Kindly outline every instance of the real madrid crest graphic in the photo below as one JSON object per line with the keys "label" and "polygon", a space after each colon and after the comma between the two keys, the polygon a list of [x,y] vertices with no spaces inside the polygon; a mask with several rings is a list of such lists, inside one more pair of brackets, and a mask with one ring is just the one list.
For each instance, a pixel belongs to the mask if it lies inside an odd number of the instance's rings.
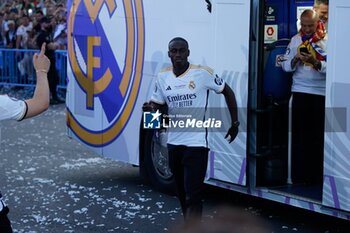
{"label": "real madrid crest graphic", "polygon": [[194,82],[195,81],[190,81],[189,83],[189,87],[188,85],[189,89],[194,90],[196,86]]}
{"label": "real madrid crest graphic", "polygon": [[121,1],[109,0],[74,0],[69,14],[68,33],[69,69],[74,73],[69,82],[77,86],[74,91],[75,99],[82,100],[79,104],[83,106],[84,114],[101,116],[103,123],[99,129],[87,121],[82,121],[79,114],[73,114],[68,108],[67,119],[67,124],[77,137],[89,145],[97,147],[106,145],[114,141],[126,126],[134,108],[140,86],[144,55],[144,21],[142,0],[125,0]]}

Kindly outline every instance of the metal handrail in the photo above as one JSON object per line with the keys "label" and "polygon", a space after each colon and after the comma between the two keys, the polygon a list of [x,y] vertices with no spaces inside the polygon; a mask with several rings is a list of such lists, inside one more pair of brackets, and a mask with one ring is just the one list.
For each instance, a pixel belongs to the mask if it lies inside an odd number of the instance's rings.
{"label": "metal handrail", "polygon": [[[39,50],[33,49],[16,49],[0,48],[0,85],[21,86],[35,86],[35,75],[34,68],[32,62],[32,57],[34,53],[39,52]],[[57,73],[59,78],[59,83],[57,87],[65,89],[67,85],[67,50],[56,50],[55,52]]]}

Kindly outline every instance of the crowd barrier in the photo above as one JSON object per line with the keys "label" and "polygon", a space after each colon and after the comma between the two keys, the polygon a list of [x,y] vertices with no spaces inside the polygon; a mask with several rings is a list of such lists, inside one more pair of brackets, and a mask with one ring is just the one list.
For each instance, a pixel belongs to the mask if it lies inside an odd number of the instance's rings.
{"label": "crowd barrier", "polygon": [[[25,49],[10,49],[0,48],[0,85],[23,86],[35,86],[35,71],[33,65],[32,58],[34,53],[39,52],[39,50]],[[59,81],[58,88],[62,88],[65,89],[67,85],[67,50],[57,50],[55,52],[57,73],[59,77]]]}

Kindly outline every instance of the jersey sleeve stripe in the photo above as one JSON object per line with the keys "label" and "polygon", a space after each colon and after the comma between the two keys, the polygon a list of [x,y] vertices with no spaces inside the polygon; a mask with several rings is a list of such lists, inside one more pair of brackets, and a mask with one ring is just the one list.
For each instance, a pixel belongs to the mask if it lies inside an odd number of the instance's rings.
{"label": "jersey sleeve stripe", "polygon": [[21,116],[16,120],[19,121],[23,121],[21,120],[25,119],[26,116],[28,112],[28,103],[27,105],[26,101],[23,101],[25,105],[25,107],[24,111],[23,111]]}
{"label": "jersey sleeve stripe", "polygon": [[214,73],[214,70],[211,68],[207,66],[197,65],[191,65],[191,68],[196,69],[201,69],[206,71],[211,75],[215,74]]}

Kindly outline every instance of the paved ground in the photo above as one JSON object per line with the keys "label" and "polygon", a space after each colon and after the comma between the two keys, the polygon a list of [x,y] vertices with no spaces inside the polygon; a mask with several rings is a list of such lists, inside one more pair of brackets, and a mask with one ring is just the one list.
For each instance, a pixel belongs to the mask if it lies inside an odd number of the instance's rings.
{"label": "paved ground", "polygon": [[67,138],[65,130],[65,120],[64,105],[58,105],[50,108],[44,115],[18,123],[9,121],[2,122],[1,137],[1,156],[0,175],[5,178],[0,180],[0,185],[6,201],[11,209],[10,217],[16,232],[156,232],[163,231],[180,216],[176,198],[159,193],[144,185],[138,174],[138,168],[100,157],[86,149],[76,142]]}
{"label": "paved ground", "polygon": [[[10,216],[15,232],[37,233],[46,232],[54,233],[73,232],[125,232],[144,233],[167,232],[176,225],[182,224],[182,219],[176,198],[160,193],[144,183],[138,174],[138,168],[100,157],[66,136],[64,105],[51,106],[48,111],[41,116],[18,123],[9,121],[1,123],[0,166],[0,187],[11,210]],[[238,215],[245,214],[252,217],[259,217],[265,222],[271,225],[269,232],[295,232],[310,233],[350,232],[349,222],[283,205],[246,196],[220,189],[208,187],[205,196],[204,219],[211,219],[216,215],[220,205],[239,207]],[[0,89],[0,93],[10,91],[13,96],[31,95],[27,91],[21,90],[14,92],[9,89]]]}

